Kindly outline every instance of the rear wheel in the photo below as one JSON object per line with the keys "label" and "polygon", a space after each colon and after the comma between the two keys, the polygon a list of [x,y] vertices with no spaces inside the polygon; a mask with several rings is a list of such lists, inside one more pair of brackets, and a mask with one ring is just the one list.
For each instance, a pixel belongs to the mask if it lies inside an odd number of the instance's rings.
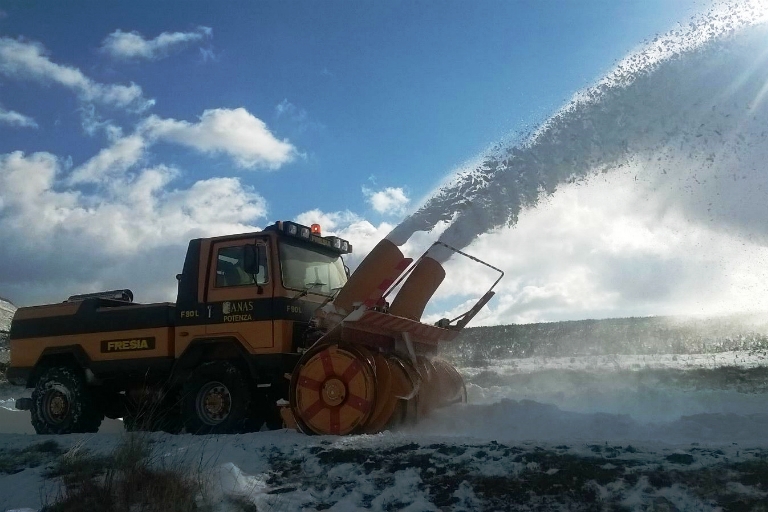
{"label": "rear wheel", "polygon": [[213,361],[203,364],[194,370],[183,387],[182,414],[187,433],[202,434],[236,433],[247,429],[250,392],[242,373],[235,365],[225,361]]}
{"label": "rear wheel", "polygon": [[38,434],[59,434],[97,432],[104,416],[95,406],[93,397],[80,371],[67,367],[53,367],[43,371],[32,394],[31,421],[33,426]]}

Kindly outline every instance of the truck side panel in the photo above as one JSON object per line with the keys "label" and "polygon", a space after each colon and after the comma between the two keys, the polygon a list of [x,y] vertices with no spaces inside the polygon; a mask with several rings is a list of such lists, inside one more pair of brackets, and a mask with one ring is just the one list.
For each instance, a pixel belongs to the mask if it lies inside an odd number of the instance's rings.
{"label": "truck side panel", "polygon": [[174,330],[170,327],[155,329],[139,329],[101,333],[66,335],[54,337],[38,338],[12,339],[10,343],[13,359],[11,363],[13,367],[33,367],[38,361],[44,350],[56,352],[55,348],[80,346],[89,360],[95,363],[109,361],[129,360],[174,357],[172,338]]}
{"label": "truck side panel", "polygon": [[172,359],[175,353],[174,334],[174,322],[175,308],[169,304],[155,304],[141,305],[101,299],[89,299],[84,301],[20,308],[13,319],[10,335],[11,353],[10,369],[15,383],[27,383],[41,357],[50,354],[73,354],[81,364],[85,364],[98,375],[100,366],[110,366],[113,362],[134,361],[133,366],[140,371]]}
{"label": "truck side panel", "polygon": [[42,338],[56,336],[172,327],[174,323],[175,309],[172,304],[135,304],[99,299],[91,299],[80,302],[68,303],[21,308],[17,310],[11,326],[10,339]]}

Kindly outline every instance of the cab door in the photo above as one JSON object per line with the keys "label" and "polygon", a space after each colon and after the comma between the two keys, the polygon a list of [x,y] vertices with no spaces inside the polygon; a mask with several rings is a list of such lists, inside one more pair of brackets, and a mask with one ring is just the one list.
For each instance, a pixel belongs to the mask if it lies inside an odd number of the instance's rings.
{"label": "cab door", "polygon": [[206,333],[217,337],[230,336],[237,338],[247,346],[259,351],[274,347],[273,314],[274,278],[270,274],[270,259],[269,242],[267,238],[254,238],[217,242],[212,245],[210,267],[207,278],[207,304],[209,320],[206,329]]}

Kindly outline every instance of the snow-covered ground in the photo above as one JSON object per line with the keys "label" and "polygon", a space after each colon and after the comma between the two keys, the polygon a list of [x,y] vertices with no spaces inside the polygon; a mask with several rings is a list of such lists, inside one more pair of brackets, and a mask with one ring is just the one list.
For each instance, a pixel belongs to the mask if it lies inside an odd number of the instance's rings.
{"label": "snow-covered ground", "polygon": [[[768,496],[768,369],[763,352],[733,352],[707,355],[606,356],[496,361],[484,368],[460,368],[468,384],[469,403],[442,410],[417,425],[372,436],[312,437],[286,430],[227,436],[151,435],[158,464],[185,465],[209,479],[213,495],[221,496],[222,510],[227,510],[226,495],[239,494],[262,510],[508,510],[587,509],[622,506],[632,510],[649,508],[686,510],[751,509]],[[0,509],[37,508],[57,495],[56,483],[42,478],[45,465],[0,475]],[[0,393],[0,454],[38,443],[50,437],[19,434],[28,431],[28,413],[8,410],[22,389],[5,386]],[[98,452],[107,452],[123,438],[118,422],[109,422],[97,434],[54,437],[64,447],[83,445]]]}

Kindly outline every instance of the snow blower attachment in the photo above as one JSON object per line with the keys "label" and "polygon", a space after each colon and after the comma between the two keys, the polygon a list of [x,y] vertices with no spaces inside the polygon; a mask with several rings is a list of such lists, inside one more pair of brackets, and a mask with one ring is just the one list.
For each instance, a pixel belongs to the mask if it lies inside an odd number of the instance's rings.
{"label": "snow blower attachment", "polygon": [[[500,274],[489,290],[469,311],[452,320],[444,319],[433,326],[419,322],[427,303],[446,276],[442,266],[426,252],[414,265],[391,240],[383,239],[369,254],[334,300],[316,311],[311,323],[324,334],[303,354],[291,376],[288,407],[281,409],[285,423],[309,434],[342,434],[374,433],[392,425],[413,422],[438,407],[466,401],[466,391],[462,377],[453,365],[435,356],[439,343],[453,340],[466,325],[494,295],[493,289],[503,276],[501,270],[440,242],[435,244],[487,266]],[[399,287],[399,291],[390,306],[385,298]]]}

